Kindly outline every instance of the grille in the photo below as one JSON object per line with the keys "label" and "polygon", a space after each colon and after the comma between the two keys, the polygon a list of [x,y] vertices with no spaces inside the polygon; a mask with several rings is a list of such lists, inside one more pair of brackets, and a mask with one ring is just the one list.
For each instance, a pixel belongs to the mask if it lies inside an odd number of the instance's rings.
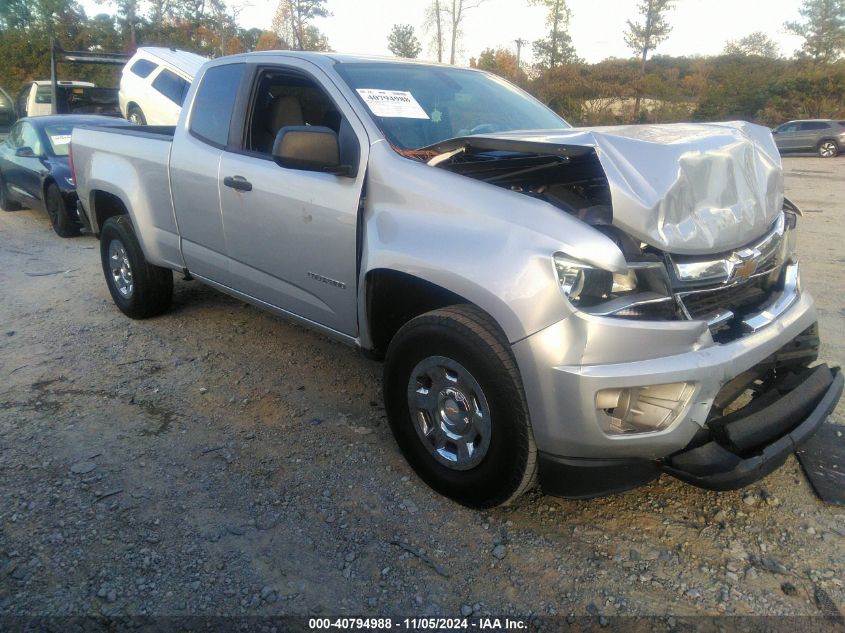
{"label": "grille", "polygon": [[765,274],[752,278],[747,281],[729,286],[687,293],[679,293],[678,297],[692,318],[697,319],[709,317],[719,309],[727,310],[739,314],[753,310],[762,304],[769,295],[769,275]]}

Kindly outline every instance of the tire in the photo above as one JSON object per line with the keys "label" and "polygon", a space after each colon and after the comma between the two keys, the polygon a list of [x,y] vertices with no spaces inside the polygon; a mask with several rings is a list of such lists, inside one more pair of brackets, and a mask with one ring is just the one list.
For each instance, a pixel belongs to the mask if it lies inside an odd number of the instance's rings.
{"label": "tire", "polygon": [[[519,373],[507,341],[495,323],[482,311],[470,305],[457,305],[424,314],[411,320],[400,329],[389,345],[384,368],[384,398],[389,422],[400,450],[416,473],[433,489],[463,505],[476,508],[486,508],[508,504],[534,485],[537,475],[537,453]],[[448,424],[451,435],[439,432]],[[453,418],[458,418],[460,426],[452,426]]]}
{"label": "tire", "polygon": [[127,115],[127,119],[134,124],[139,125],[146,125],[146,119],[141,109],[137,106],[133,106],[128,109]]}
{"label": "tire", "polygon": [[819,142],[817,149],[819,156],[823,158],[831,158],[836,157],[839,152],[839,148],[836,142],[830,139],[826,139]]}
{"label": "tire", "polygon": [[115,303],[122,312],[133,319],[143,319],[159,315],[167,311],[171,305],[173,292],[173,275],[170,269],[155,266],[147,262],[133,229],[129,215],[120,215],[109,218],[102,227],[100,237],[100,251],[103,270],[110,293]]}
{"label": "tire", "polygon": [[20,210],[22,208],[20,204],[10,199],[7,191],[5,181],[0,174],[0,209],[7,212]]}
{"label": "tire", "polygon": [[51,183],[46,190],[45,201],[45,206],[53,229],[57,235],[64,238],[78,236],[81,229],[81,225],[70,213],[57,185]]}

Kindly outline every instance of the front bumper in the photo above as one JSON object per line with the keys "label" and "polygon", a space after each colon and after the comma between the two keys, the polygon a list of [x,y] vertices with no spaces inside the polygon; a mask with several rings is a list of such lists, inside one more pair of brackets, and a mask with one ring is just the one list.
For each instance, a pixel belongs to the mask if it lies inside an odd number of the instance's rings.
{"label": "front bumper", "polygon": [[804,381],[770,405],[730,419],[721,432],[707,435],[707,439],[662,460],[630,459],[581,459],[563,458],[541,453],[539,461],[540,480],[545,493],[568,498],[588,498],[624,491],[646,483],[664,472],[686,482],[703,488],[722,491],[740,488],[760,479],[782,466],[788,456],[813,434],[832,412],[841,396],[845,382],[839,369],[821,365],[808,371]]}
{"label": "front bumper", "polygon": [[[540,454],[540,475],[546,489],[563,496],[584,497],[633,487],[672,467],[676,476],[682,476],[682,468],[667,459],[690,447],[707,428],[717,394],[731,380],[776,354],[816,322],[814,303],[809,293],[799,291],[790,305],[765,326],[726,344],[715,344],[706,323],[695,321],[661,323],[596,317],[578,313],[512,345],[523,380],[534,433]],[[688,402],[667,427],[653,432],[616,434],[606,431],[595,397],[600,390],[666,384],[686,381],[695,388]],[[788,454],[780,451],[787,435],[798,432],[798,427],[815,429],[804,411],[802,417],[793,415],[790,422],[770,444],[775,444],[760,461],[734,466],[759,478],[778,466]],[[836,372],[831,379],[830,396],[834,406],[841,390],[841,376]],[[553,481],[570,481],[569,490],[556,490]],[[707,484],[691,472],[685,479],[699,485]],[[736,481],[751,480],[737,475]]]}

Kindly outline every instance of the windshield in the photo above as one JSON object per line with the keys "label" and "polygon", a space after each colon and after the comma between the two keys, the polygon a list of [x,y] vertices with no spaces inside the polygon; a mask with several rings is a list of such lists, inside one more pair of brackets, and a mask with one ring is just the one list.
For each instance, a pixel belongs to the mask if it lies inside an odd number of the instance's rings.
{"label": "windshield", "polygon": [[335,67],[349,86],[356,91],[389,141],[400,150],[416,150],[456,137],[516,130],[558,129],[571,127],[563,119],[515,86],[493,75],[468,70],[412,64],[378,63],[342,63]]}
{"label": "windshield", "polygon": [[45,132],[49,140],[52,151],[56,156],[67,156],[69,152],[69,145],[71,140],[72,126],[59,124],[45,127]]}

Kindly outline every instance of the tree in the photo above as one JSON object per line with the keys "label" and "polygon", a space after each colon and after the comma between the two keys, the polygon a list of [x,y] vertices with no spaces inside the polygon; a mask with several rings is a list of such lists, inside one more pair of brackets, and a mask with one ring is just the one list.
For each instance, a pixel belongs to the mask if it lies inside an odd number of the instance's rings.
{"label": "tree", "polygon": [[547,8],[547,16],[546,23],[549,30],[548,36],[533,43],[533,48],[536,64],[541,70],[548,70],[553,69],[562,63],[576,63],[580,61],[577,57],[568,30],[571,13],[565,0],[531,0],[532,5]]}
{"label": "tree", "polygon": [[256,41],[254,48],[255,51],[274,50],[285,49],[286,45],[278,36],[275,32],[269,31],[262,31]]}
{"label": "tree", "polygon": [[164,25],[165,18],[171,14],[173,8],[173,4],[172,0],[149,0],[149,5],[148,18],[153,29],[157,30],[161,30]]}
{"label": "tree", "polygon": [[643,22],[627,20],[628,30],[625,34],[625,44],[641,57],[641,68],[644,73],[648,53],[653,50],[666,39],[671,31],[671,27],[666,20],[666,15],[673,7],[674,0],[641,0],[639,7],[639,12],[643,18]]}
{"label": "tree", "polygon": [[328,39],[314,26],[310,23],[314,18],[331,16],[331,14],[325,5],[327,0],[279,0],[272,24],[276,34],[294,50],[328,50]]}
{"label": "tree", "polygon": [[[624,36],[626,45],[641,57],[640,73],[644,76],[647,58],[649,51],[653,51],[660,43],[666,39],[671,31],[671,27],[666,20],[666,15],[673,7],[673,0],[641,0],[638,10],[643,19],[643,22],[627,20],[628,29]],[[639,118],[642,92],[638,89],[633,113],[635,123]]]}
{"label": "tree", "polygon": [[800,36],[805,40],[801,50],[797,54],[803,54],[820,63],[831,63],[840,57],[845,50],[845,0],[804,0],[799,12],[803,19],[803,22],[788,22],[784,25],[788,30]]}
{"label": "tree", "polygon": [[444,10],[449,19],[450,33],[450,64],[455,64],[457,43],[462,34],[461,27],[468,11],[477,7],[486,0],[447,0],[444,6]]}
{"label": "tree", "polygon": [[518,73],[517,58],[515,54],[504,48],[493,49],[488,48],[483,50],[476,60],[471,60],[471,66],[483,70],[489,71],[511,81],[518,81]]}
{"label": "tree", "polygon": [[388,47],[391,52],[398,57],[415,59],[420,53],[422,48],[419,41],[415,35],[413,26],[405,24],[395,24],[392,29],[388,37]]}
{"label": "tree", "polygon": [[443,16],[443,8],[440,0],[435,0],[427,7],[424,28],[427,32],[432,32],[433,47],[436,53],[437,61],[442,63],[443,59],[444,41]]}
{"label": "tree", "polygon": [[756,56],[770,58],[774,59],[779,57],[779,48],[778,44],[763,32],[757,31],[737,40],[731,40],[727,42],[724,51],[724,55],[751,56]]}
{"label": "tree", "polygon": [[33,15],[27,0],[4,0],[0,5],[0,32],[8,30],[17,30],[25,28],[30,25],[33,19]]}

